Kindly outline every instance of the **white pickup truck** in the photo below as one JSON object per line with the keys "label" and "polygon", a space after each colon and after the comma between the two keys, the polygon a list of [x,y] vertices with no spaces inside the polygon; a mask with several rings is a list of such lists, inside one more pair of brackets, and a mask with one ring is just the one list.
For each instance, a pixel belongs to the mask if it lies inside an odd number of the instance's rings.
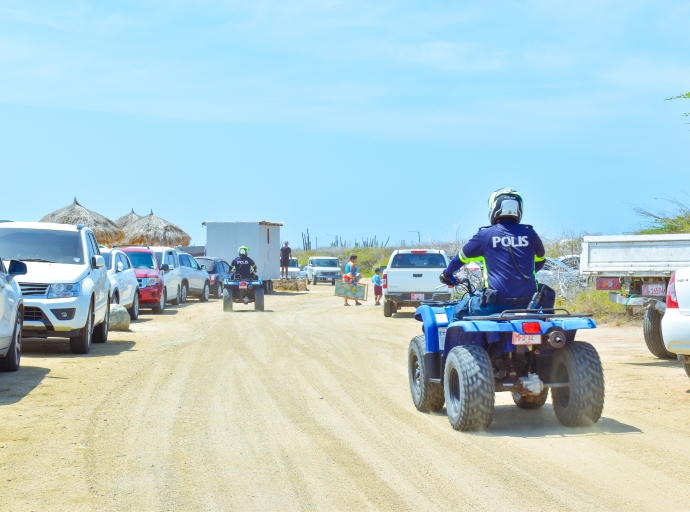
{"label": "white pickup truck", "polygon": [[434,300],[439,301],[451,300],[453,295],[453,289],[445,287],[439,288],[439,275],[448,266],[448,258],[442,250],[420,249],[410,249],[408,250],[397,250],[392,253],[382,277],[382,285],[384,297],[384,317],[391,317],[400,307],[418,307],[424,301]]}
{"label": "white pickup truck", "polygon": [[650,352],[658,358],[675,359],[675,355],[667,350],[664,345],[661,330],[661,320],[666,309],[665,303],[667,286],[672,273],[680,268],[690,266],[690,234],[678,234],[676,235],[641,235],[587,236],[583,238],[582,251],[580,259],[580,273],[596,282],[596,289],[609,291],[609,300],[629,307],[638,306],[646,307],[643,328],[645,341]]}

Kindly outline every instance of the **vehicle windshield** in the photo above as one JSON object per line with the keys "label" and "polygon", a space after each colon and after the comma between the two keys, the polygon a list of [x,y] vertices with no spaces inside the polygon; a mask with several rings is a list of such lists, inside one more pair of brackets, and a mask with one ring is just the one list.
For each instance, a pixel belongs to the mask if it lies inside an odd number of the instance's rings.
{"label": "vehicle windshield", "polygon": [[446,264],[443,255],[437,253],[435,254],[424,254],[400,253],[393,258],[391,268],[445,268]]}
{"label": "vehicle windshield", "polygon": [[338,267],[339,263],[337,259],[333,258],[331,259],[314,259],[313,262],[313,266],[318,267]]}
{"label": "vehicle windshield", "polygon": [[105,261],[105,266],[107,269],[111,269],[112,258],[112,254],[111,253],[102,251],[101,254]]}
{"label": "vehicle windshield", "polygon": [[211,259],[205,258],[195,258],[199,265],[205,265],[206,267],[206,271],[209,273],[215,273],[215,261]]}
{"label": "vehicle windshield", "polygon": [[299,268],[298,261],[296,258],[294,258],[289,261],[289,267],[294,268]]}
{"label": "vehicle windshield", "polygon": [[156,252],[154,253],[159,264],[160,265],[162,265],[162,252]]}
{"label": "vehicle windshield", "polygon": [[157,265],[152,254],[147,252],[125,252],[129,258],[132,265],[135,269],[158,269]]}
{"label": "vehicle windshield", "polygon": [[84,252],[81,240],[81,234],[76,231],[64,231],[21,228],[2,228],[0,232],[0,256],[6,260],[16,260],[79,265],[85,263]]}

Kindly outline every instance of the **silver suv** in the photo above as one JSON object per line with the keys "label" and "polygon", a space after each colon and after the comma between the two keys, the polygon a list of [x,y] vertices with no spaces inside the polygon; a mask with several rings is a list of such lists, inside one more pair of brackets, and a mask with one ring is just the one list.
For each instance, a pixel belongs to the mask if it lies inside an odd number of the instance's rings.
{"label": "silver suv", "polygon": [[87,227],[35,222],[0,222],[0,253],[4,259],[21,261],[27,264],[27,274],[15,276],[24,297],[24,319],[22,333],[24,337],[48,338],[52,337],[69,338],[72,353],[85,354],[90,351],[91,343],[103,343],[107,341],[110,306],[110,286],[104,259],[101,255],[93,232]]}
{"label": "silver suv", "polygon": [[205,302],[209,300],[210,292],[210,279],[207,272],[192,256],[185,252],[181,251],[176,251],[180,265],[182,285],[181,286],[181,302],[185,303],[189,295],[198,297],[200,301]]}

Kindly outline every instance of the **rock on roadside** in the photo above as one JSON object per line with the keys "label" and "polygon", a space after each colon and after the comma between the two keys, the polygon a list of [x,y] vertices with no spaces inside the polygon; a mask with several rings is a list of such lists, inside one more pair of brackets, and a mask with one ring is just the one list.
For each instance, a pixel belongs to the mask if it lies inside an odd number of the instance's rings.
{"label": "rock on roadside", "polygon": [[122,306],[118,304],[112,304],[110,311],[109,330],[116,331],[128,330],[130,325],[130,317],[127,309]]}

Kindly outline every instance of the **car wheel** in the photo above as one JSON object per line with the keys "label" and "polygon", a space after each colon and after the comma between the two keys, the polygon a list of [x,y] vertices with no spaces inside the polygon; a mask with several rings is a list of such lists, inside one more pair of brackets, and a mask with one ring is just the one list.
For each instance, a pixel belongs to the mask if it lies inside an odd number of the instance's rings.
{"label": "car wheel", "polygon": [[11,343],[7,353],[4,358],[0,358],[0,371],[5,372],[11,372],[19,370],[21,355],[22,329],[23,325],[22,316],[22,310],[17,310],[17,317]]}
{"label": "car wheel", "polygon": [[109,330],[110,304],[109,300],[106,306],[106,311],[105,316],[103,321],[95,327],[93,334],[93,343],[103,343],[107,342]]}
{"label": "car wheel", "polygon": [[134,298],[132,305],[129,309],[128,312],[131,320],[137,320],[139,315],[139,296],[138,291],[135,291]]}
{"label": "car wheel", "polygon": [[162,314],[165,309],[166,297],[166,292],[165,287],[162,292],[160,297],[160,301],[158,305],[152,308],[153,313],[156,314]]}
{"label": "car wheel", "polygon": [[203,291],[201,297],[200,295],[200,300],[201,302],[205,302],[209,300],[210,294],[210,286],[208,282],[207,281],[204,285]]}
{"label": "car wheel", "polygon": [[176,296],[171,302],[171,304],[176,305],[178,305],[182,303],[180,288],[178,286]]}
{"label": "car wheel", "polygon": [[87,354],[90,352],[93,330],[93,309],[90,304],[87,314],[87,318],[85,326],[80,331],[78,335],[70,339],[70,351],[75,354]]}
{"label": "car wheel", "polygon": [[188,293],[186,284],[183,284],[181,289],[181,293],[180,295],[181,299],[181,303],[186,303],[187,299],[187,295]]}
{"label": "car wheel", "polygon": [[222,282],[220,283],[219,283],[216,289],[216,298],[218,299],[222,299],[223,297],[223,286]]}

